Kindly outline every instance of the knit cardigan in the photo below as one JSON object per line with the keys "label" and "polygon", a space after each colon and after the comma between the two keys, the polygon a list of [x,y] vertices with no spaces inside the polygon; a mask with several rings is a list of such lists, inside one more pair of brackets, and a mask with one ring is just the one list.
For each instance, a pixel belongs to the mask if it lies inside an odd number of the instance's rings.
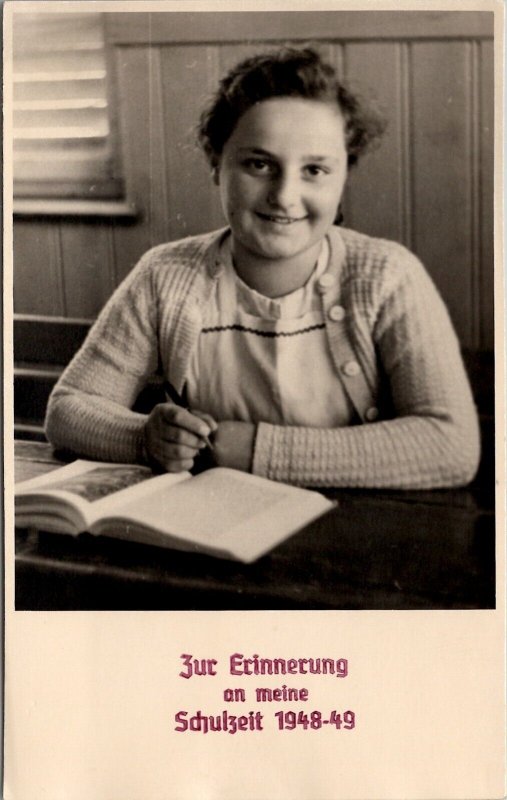
{"label": "knit cardigan", "polygon": [[[426,271],[414,255],[400,245],[334,226],[328,235],[331,253],[327,277],[320,288],[330,352],[338,374],[357,414],[357,424],[334,429],[274,425],[260,421],[257,425],[252,472],[276,480],[306,486],[421,488],[465,485],[476,473],[479,455],[479,434],[477,417],[456,337],[444,305]],[[190,359],[200,331],[202,311],[221,272],[219,246],[226,229],[158,246],[146,253],[106,304],[81,348],[58,381],[47,404],[46,433],[51,444],[93,459],[129,462],[143,461],[143,434],[146,416],[131,410],[138,394],[158,369],[177,392],[182,392]]]}

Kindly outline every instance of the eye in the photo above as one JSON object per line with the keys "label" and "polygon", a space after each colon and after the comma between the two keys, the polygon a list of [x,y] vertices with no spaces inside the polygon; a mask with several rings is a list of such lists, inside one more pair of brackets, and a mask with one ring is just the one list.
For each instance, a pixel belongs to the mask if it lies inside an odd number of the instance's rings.
{"label": "eye", "polygon": [[309,164],[304,167],[304,171],[306,175],[312,178],[321,177],[321,176],[329,174],[330,170],[326,167],[318,164]]}
{"label": "eye", "polygon": [[273,165],[265,159],[251,157],[246,159],[242,162],[244,167],[249,171],[254,174],[266,174],[270,173],[273,169]]}

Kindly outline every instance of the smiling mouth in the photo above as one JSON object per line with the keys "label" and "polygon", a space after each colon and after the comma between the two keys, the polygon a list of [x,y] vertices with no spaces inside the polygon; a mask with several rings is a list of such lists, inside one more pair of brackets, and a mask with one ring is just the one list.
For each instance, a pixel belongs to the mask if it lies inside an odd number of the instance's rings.
{"label": "smiling mouth", "polygon": [[257,212],[257,216],[266,221],[282,225],[289,225],[306,219],[306,217],[297,218],[281,215],[270,215]]}

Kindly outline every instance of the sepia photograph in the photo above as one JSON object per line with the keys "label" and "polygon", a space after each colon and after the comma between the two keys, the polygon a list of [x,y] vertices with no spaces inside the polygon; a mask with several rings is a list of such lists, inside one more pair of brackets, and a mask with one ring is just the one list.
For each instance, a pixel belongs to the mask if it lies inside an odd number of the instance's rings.
{"label": "sepia photograph", "polygon": [[109,2],[4,2],[4,423],[5,683],[3,797],[14,800],[499,800],[505,795],[505,345],[503,281],[503,3],[498,0],[391,2],[268,0]]}
{"label": "sepia photograph", "polygon": [[[25,12],[21,3],[12,15],[14,386],[16,494],[16,608],[40,610],[165,609],[373,609],[491,608],[495,606],[493,148],[493,12],[483,11],[105,12],[56,8]],[[68,476],[103,475],[102,461],[120,482],[94,505],[61,483]],[[121,478],[127,465],[138,465],[130,487]]]}

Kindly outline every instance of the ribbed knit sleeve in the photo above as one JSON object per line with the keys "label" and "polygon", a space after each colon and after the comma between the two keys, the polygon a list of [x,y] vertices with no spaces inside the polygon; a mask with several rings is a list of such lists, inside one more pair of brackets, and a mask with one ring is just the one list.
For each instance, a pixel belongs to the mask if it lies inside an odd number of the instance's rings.
{"label": "ribbed knit sleeve", "polygon": [[101,460],[132,462],[142,460],[143,429],[146,417],[130,410],[140,390],[158,367],[157,304],[150,267],[151,257],[146,255],[109,300],[90,332],[84,344],[62,375],[49,400],[46,417],[46,436],[55,447],[67,449],[83,456]]}
{"label": "ribbed knit sleeve", "polygon": [[431,280],[418,260],[403,248],[393,245],[382,258],[363,257],[363,262],[348,279],[344,294],[354,317],[352,324],[357,352],[371,350],[372,341],[394,408],[394,418],[337,429],[285,427],[262,423],[258,425],[252,471],[272,479],[307,486],[410,488],[432,488],[464,485],[474,477],[479,461],[479,432],[477,416],[456,338],[446,309]]}

